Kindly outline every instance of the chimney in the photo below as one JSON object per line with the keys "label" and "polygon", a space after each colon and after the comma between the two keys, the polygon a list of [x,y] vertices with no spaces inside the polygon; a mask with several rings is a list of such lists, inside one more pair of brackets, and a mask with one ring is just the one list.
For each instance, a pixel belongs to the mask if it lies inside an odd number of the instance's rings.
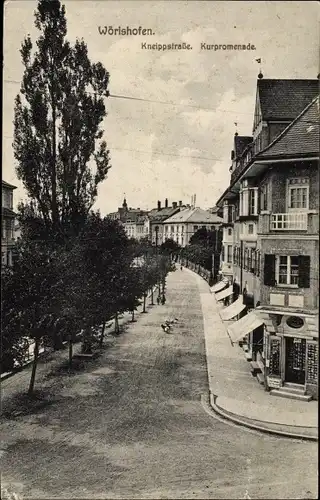
{"label": "chimney", "polygon": [[160,212],[161,208],[161,201],[158,200],[158,209]]}
{"label": "chimney", "polygon": [[166,197],[165,202],[165,208],[168,208],[168,200]]}
{"label": "chimney", "polygon": [[172,202],[172,208],[175,209],[177,208],[177,202]]}
{"label": "chimney", "polygon": [[179,207],[182,207],[182,201],[179,201]]}

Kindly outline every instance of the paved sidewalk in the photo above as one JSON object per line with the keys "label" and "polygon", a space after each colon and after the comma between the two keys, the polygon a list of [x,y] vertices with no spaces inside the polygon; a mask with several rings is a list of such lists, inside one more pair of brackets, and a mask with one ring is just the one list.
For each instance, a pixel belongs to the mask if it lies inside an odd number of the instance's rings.
{"label": "paved sidewalk", "polygon": [[303,402],[272,396],[260,386],[251,374],[250,365],[245,359],[243,351],[237,343],[232,346],[226,330],[227,326],[221,319],[219,313],[220,305],[211,293],[208,285],[201,277],[197,276],[197,280],[203,313],[209,385],[211,397],[211,404],[214,410],[224,417],[243,425],[265,431],[296,437],[312,439],[318,439],[318,401]]}

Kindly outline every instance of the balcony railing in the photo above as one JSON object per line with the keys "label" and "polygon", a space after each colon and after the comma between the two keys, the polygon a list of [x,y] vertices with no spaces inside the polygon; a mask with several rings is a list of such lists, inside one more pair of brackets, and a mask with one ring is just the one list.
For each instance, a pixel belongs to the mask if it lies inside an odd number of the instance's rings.
{"label": "balcony railing", "polygon": [[271,215],[271,222],[270,229],[273,230],[308,230],[308,217],[307,213],[276,213]]}

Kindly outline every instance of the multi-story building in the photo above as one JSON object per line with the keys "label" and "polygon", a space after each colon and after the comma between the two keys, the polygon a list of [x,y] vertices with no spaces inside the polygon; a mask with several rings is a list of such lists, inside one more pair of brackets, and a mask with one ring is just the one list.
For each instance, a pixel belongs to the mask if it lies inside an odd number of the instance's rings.
{"label": "multi-story building", "polygon": [[13,262],[13,250],[15,241],[14,236],[14,232],[15,214],[13,210],[13,192],[16,187],[2,180],[2,236],[1,243],[2,261],[2,265],[7,265],[11,266]]}
{"label": "multi-story building", "polygon": [[318,246],[319,192],[318,164],[319,160],[319,80],[267,80],[259,79],[257,87],[257,95],[252,138],[235,136],[235,148],[232,153],[231,181],[229,187],[216,203],[223,208],[224,230],[221,273],[232,281],[235,298],[240,294],[239,299],[226,309],[225,318],[239,317],[245,308],[251,311],[227,329],[234,342],[246,339],[247,359],[251,361],[258,380],[274,395],[308,400],[312,397],[317,398],[318,384],[318,299],[319,287],[318,270],[319,250]]}
{"label": "multi-story building", "polygon": [[191,238],[201,227],[211,231],[219,229],[223,220],[217,214],[213,214],[200,208],[186,208],[184,209],[165,220],[163,224],[163,240],[172,239],[178,243],[182,248],[189,244]]}
{"label": "multi-story building", "polygon": [[149,225],[149,237],[153,245],[161,245],[164,240],[164,222],[170,217],[184,209],[186,206],[182,204],[182,201],[179,201],[179,205],[177,202],[172,202],[172,207],[168,207],[168,200],[166,197],[165,202],[165,206],[161,208],[161,201],[158,201],[157,208],[152,210],[148,213]]}
{"label": "multi-story building", "polygon": [[124,198],[122,206],[118,208],[117,212],[113,212],[108,214],[108,218],[109,218],[113,220],[119,220],[120,222],[124,222],[129,219],[132,219],[137,218],[135,217],[139,215],[139,216],[146,215],[147,211],[142,210],[139,208],[135,209],[128,206],[126,199],[127,198]]}
{"label": "multi-story building", "polygon": [[132,213],[134,214],[129,214],[123,223],[124,228],[126,233],[129,238],[134,238],[140,240],[144,238],[148,238],[149,234],[149,221],[147,215],[141,215],[138,213]]}

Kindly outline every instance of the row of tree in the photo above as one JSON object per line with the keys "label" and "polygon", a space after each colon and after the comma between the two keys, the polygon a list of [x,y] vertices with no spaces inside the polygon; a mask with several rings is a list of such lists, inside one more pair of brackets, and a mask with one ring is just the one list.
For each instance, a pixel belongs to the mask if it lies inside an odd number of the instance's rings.
{"label": "row of tree", "polygon": [[102,347],[106,324],[113,319],[115,323],[115,333],[119,333],[119,315],[127,311],[131,312],[133,322],[135,310],[143,303],[143,312],[146,312],[146,298],[150,290],[153,303],[153,291],[156,285],[158,294],[163,294],[166,276],[173,268],[171,260],[168,256],[158,252],[146,242],[140,244],[133,240],[129,240],[120,224],[107,218],[103,218],[97,213],[90,213],[82,229],[76,237],[67,240],[65,244],[22,238],[17,248],[14,266],[4,270],[2,280],[3,299],[2,304],[2,339],[1,364],[3,372],[11,369],[14,362],[23,363],[25,351],[31,339],[34,343],[34,362],[29,391],[33,390],[40,345],[46,344],[58,350],[66,340],[69,345],[69,362],[71,368],[74,343],[81,331],[83,353],[91,353],[95,347]]}
{"label": "row of tree", "polygon": [[189,244],[185,247],[181,248],[174,240],[169,239],[161,245],[161,251],[169,255],[175,260],[180,260],[183,264],[187,266],[191,263],[195,265],[203,268],[212,274],[212,281],[216,278],[219,269],[222,238],[222,234],[221,230],[208,230],[205,228],[200,228],[190,239]]}

